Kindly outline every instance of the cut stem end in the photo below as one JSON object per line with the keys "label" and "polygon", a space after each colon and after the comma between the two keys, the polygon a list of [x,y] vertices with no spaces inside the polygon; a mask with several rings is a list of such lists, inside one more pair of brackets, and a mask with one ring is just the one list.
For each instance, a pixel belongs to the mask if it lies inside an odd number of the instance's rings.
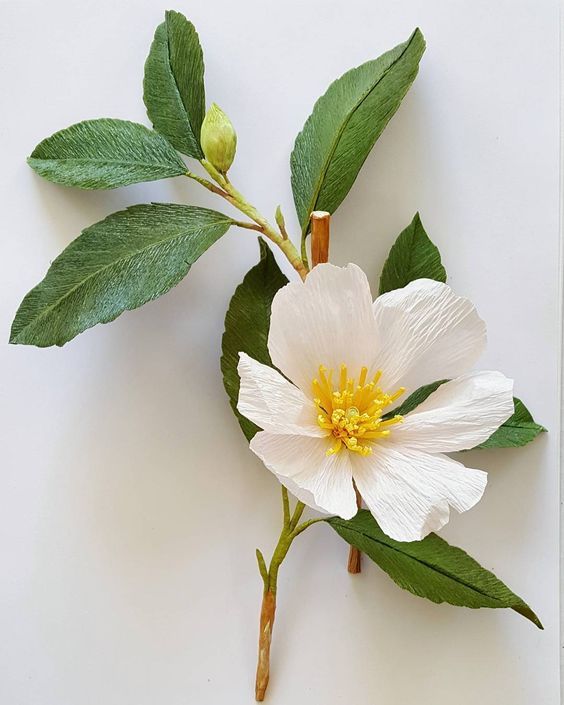
{"label": "cut stem end", "polygon": [[268,590],[264,592],[261,610],[260,619],[258,661],[256,674],[255,697],[257,702],[261,702],[264,700],[266,691],[268,686],[270,669],[270,651],[273,627],[276,608],[276,596],[272,591]]}
{"label": "cut stem end", "polygon": [[314,211],[311,215],[311,244],[312,266],[314,267],[318,264],[327,262],[329,257],[330,216],[329,212],[321,211]]}
{"label": "cut stem end", "polygon": [[361,552],[355,547],[351,546],[349,551],[348,568],[348,572],[351,574],[357,574],[361,573],[361,564],[362,566]]}

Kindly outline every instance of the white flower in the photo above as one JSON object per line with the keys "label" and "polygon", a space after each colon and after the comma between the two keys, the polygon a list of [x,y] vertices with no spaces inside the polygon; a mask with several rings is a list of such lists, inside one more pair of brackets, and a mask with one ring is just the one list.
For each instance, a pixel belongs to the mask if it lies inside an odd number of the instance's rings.
{"label": "white flower", "polygon": [[[273,301],[268,347],[273,363],[283,374],[241,353],[238,369],[241,380],[238,411],[264,429],[251,440],[251,449],[292,493],[309,506],[350,520],[357,511],[354,484],[383,531],[398,541],[418,540],[448,523],[450,506],[461,513],[478,503],[488,482],[486,472],[465,467],[442,453],[468,449],[486,440],[513,412],[512,381],[497,372],[469,372],[486,345],[486,328],[470,301],[457,295],[444,283],[422,279],[379,297],[373,304],[366,275],[354,264],[341,268],[325,263],[313,269],[304,282],[291,282],[278,292]],[[422,385],[442,379],[450,379],[407,416],[381,418]]]}

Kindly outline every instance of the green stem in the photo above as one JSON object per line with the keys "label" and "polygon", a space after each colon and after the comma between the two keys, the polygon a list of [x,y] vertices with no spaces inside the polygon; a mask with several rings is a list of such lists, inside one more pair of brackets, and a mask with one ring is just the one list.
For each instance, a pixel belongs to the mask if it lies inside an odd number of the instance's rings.
{"label": "green stem", "polygon": [[307,236],[307,230],[306,233],[302,233],[301,244],[301,253],[302,261],[306,264],[308,264],[307,245],[306,246]]}
{"label": "green stem", "polygon": [[295,528],[293,533],[295,538],[296,537],[308,528],[314,524],[326,521],[326,518],[315,518],[302,523]]}
{"label": "green stem", "polygon": [[[195,179],[205,187],[221,196],[258,225],[261,233],[280,248],[288,260],[304,281],[310,269],[291,240],[285,237],[275,229],[261,213],[251,204],[244,197],[231,183],[225,174],[220,173],[207,160],[201,160],[202,165],[220,187],[219,189],[206,179],[199,177]],[[249,227],[247,224],[242,227]],[[189,177],[194,178],[194,174]]]}
{"label": "green stem", "polygon": [[262,229],[258,224],[249,222],[239,221],[233,221],[233,224],[239,227],[243,228],[257,231],[262,233]]}
{"label": "green stem", "polygon": [[227,194],[220,188],[208,180],[197,175],[192,172],[187,171],[185,175],[189,178],[197,182],[208,190],[212,192],[225,198]]}
{"label": "green stem", "polygon": [[291,515],[288,490],[282,485],[283,525],[279,539],[273,553],[268,571],[266,571],[265,562],[261,552],[257,549],[257,559],[259,566],[259,570],[265,583],[265,590],[270,591],[276,594],[277,588],[277,580],[279,568],[287,554],[290,547],[294,539],[310,525],[318,520],[311,520],[299,526],[297,525],[305,509],[305,504],[298,501]]}
{"label": "green stem", "polygon": [[282,496],[283,510],[284,528],[289,527],[290,523],[290,509],[288,491],[286,487],[282,485]]}
{"label": "green stem", "polygon": [[305,508],[305,503],[298,501],[295,508],[294,513],[290,522],[290,529],[293,533],[302,515]]}
{"label": "green stem", "polygon": [[294,539],[306,529],[313,524],[324,519],[314,519],[298,524],[305,508],[304,503],[298,501],[291,515],[288,493],[287,489],[282,485],[282,497],[284,521],[278,542],[274,550],[268,571],[261,552],[257,549],[257,559],[260,573],[263,580],[264,586],[260,617],[258,658],[255,689],[255,695],[257,702],[264,699],[269,680],[270,670],[270,649],[276,609],[277,580],[280,566],[285,558]]}
{"label": "green stem", "polygon": [[280,566],[287,554],[294,538],[293,532],[287,528],[283,528],[271,560],[268,576],[269,576],[268,587],[269,591],[276,595],[277,589],[277,579]]}

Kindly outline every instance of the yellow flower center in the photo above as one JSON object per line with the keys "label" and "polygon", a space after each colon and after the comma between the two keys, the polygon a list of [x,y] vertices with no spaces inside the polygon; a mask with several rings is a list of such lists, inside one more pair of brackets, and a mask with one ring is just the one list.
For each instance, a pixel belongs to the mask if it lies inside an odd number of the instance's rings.
{"label": "yellow flower center", "polygon": [[378,385],[382,372],[378,371],[370,382],[366,383],[368,371],[367,367],[362,367],[358,380],[348,377],[346,365],[341,364],[338,385],[335,389],[332,378],[333,370],[328,370],[322,364],[319,368],[319,378],[313,379],[312,384],[315,404],[319,413],[317,419],[319,426],[330,431],[335,439],[334,445],[327,451],[327,455],[338,453],[343,447],[365,456],[372,452],[372,442],[390,435],[390,427],[402,421],[403,417],[398,415],[382,421],[384,410],[406,391],[403,386],[391,394],[385,393]]}

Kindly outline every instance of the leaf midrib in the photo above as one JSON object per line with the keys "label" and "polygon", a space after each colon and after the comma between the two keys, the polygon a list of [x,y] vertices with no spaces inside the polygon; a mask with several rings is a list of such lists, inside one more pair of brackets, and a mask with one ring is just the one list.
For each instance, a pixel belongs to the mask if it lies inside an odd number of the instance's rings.
{"label": "leaf midrib", "polygon": [[[351,111],[338,132],[321,172],[321,177],[315,190],[314,195],[309,204],[308,213],[311,213],[315,207],[332,158],[342,137],[343,132],[358,109],[367,97],[379,84],[386,77],[389,72],[404,56],[411,45],[416,33],[415,31],[406,44],[405,48],[393,63],[384,71],[380,77],[368,90],[364,92]],[[309,223],[309,220],[302,228],[302,234],[306,234]]]}
{"label": "leaf midrib", "polygon": [[201,151],[195,132],[194,127],[192,124],[190,114],[185,104],[174,73],[171,61],[171,45],[168,18],[165,17],[165,22],[167,45],[167,65],[178,97],[186,116],[186,119],[190,129],[190,137],[193,141],[198,151]]}
{"label": "leaf midrib", "polygon": [[[57,163],[62,162],[68,163],[71,162],[75,164],[90,164],[94,163],[98,165],[102,165],[125,164],[135,166],[155,167],[160,166],[164,166],[171,167],[176,166],[172,163],[168,162],[158,162],[128,161],[113,161],[109,159],[98,159],[94,158],[90,159],[86,158],[76,158],[72,157],[66,158],[49,158],[35,157],[31,156],[28,161],[53,162]],[[180,163],[178,167],[180,170]]]}
{"label": "leaf midrib", "polygon": [[413,262],[415,254],[415,250],[417,242],[417,224],[415,224],[412,233],[412,240],[410,244],[408,256],[408,269],[409,273],[407,276],[411,277],[411,273],[413,270]]}
{"label": "leaf midrib", "polygon": [[[167,241],[181,238],[186,236],[186,234],[182,235],[177,234],[171,237],[164,238],[158,241],[137,250],[129,256],[119,258],[90,274],[75,285],[53,304],[43,309],[40,314],[33,318],[33,320],[22,328],[16,336],[16,341],[26,329],[35,324],[48,314],[55,310],[72,294],[90,280],[96,277],[103,272],[121,262],[125,262],[142,253]],[[209,225],[199,229],[204,230],[214,227],[223,221]],[[228,219],[224,222],[231,224],[231,219]]]}
{"label": "leaf midrib", "polygon": [[[506,606],[499,598],[493,597],[487,593],[472,585],[454,577],[449,573],[430,564],[425,561],[408,554],[402,551],[355,528],[348,526],[343,528],[347,530],[352,531],[383,547],[391,550],[416,562],[427,568],[436,572],[452,581],[461,585],[482,596],[495,601],[501,605]],[[521,603],[518,597],[515,605],[521,605]]]}
{"label": "leaf midrib", "polygon": [[498,431],[503,428],[520,429],[536,429],[540,428],[544,429],[543,426],[533,421],[529,422],[522,422],[518,424],[510,424],[505,422],[498,427]]}

